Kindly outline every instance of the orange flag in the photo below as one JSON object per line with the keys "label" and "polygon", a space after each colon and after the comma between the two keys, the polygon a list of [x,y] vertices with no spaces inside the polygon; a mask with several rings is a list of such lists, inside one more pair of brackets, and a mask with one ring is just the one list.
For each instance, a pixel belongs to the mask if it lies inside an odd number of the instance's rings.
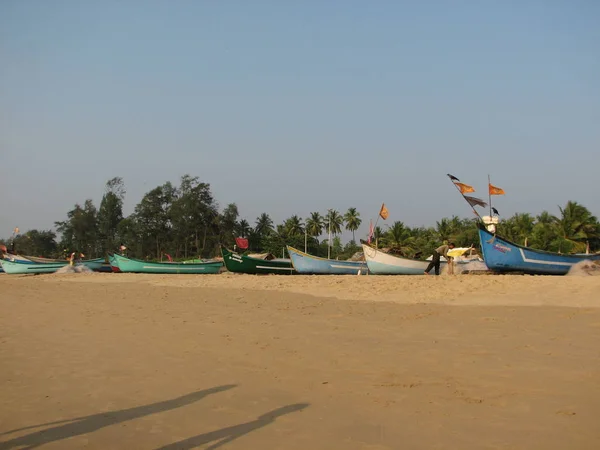
{"label": "orange flag", "polygon": [[475,192],[475,189],[471,186],[463,183],[457,182],[453,183],[457,186],[462,194]]}
{"label": "orange flag", "polygon": [[389,214],[389,212],[383,203],[379,214],[381,218],[385,220],[388,218]]}
{"label": "orange flag", "polygon": [[505,194],[504,190],[498,187],[492,186],[494,185],[489,184],[489,195],[505,195]]}

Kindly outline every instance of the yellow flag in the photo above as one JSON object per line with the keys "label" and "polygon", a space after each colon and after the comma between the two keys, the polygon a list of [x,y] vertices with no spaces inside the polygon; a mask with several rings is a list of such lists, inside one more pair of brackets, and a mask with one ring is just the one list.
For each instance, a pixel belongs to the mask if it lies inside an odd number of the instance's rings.
{"label": "yellow flag", "polygon": [[385,204],[382,204],[379,215],[380,215],[381,218],[385,220],[388,218],[389,214],[389,212],[385,206]]}
{"label": "yellow flag", "polygon": [[498,187],[492,186],[494,185],[489,184],[489,195],[505,195],[505,194],[504,190]]}
{"label": "yellow flag", "polygon": [[471,186],[463,183],[457,182],[453,183],[457,186],[462,194],[475,192],[475,189]]}

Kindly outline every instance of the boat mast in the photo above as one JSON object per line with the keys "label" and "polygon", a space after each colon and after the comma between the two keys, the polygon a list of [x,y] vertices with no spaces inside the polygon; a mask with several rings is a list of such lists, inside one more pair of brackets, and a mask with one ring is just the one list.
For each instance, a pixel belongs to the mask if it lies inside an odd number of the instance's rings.
{"label": "boat mast", "polygon": [[490,218],[493,217],[492,214],[493,209],[492,211],[491,193],[490,187],[491,185],[490,176],[488,173],[488,188],[489,206],[490,210],[489,214]]}
{"label": "boat mast", "polygon": [[331,209],[328,209],[328,259],[331,259],[330,255],[331,243]]}

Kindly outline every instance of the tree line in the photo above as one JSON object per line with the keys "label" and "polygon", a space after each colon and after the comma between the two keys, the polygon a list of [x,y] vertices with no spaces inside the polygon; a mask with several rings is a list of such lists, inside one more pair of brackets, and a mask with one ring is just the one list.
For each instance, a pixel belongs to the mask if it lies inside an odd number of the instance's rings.
{"label": "tree line", "polygon": [[[89,199],[77,204],[67,213],[64,221],[55,222],[55,230],[31,230],[3,240],[3,244],[21,254],[26,255],[61,258],[73,251],[79,251],[91,258],[117,251],[123,244],[129,256],[144,259],[163,259],[167,253],[175,259],[187,259],[193,257],[210,258],[220,254],[219,245],[234,247],[236,237],[248,238],[249,252],[268,252],[281,257],[286,244],[304,250],[306,242],[309,253],[324,257],[328,257],[328,249],[333,258],[345,259],[360,250],[355,234],[363,222],[357,208],[349,208],[344,214],[332,208],[323,214],[313,211],[305,218],[295,215],[276,225],[267,212],[260,214],[252,223],[239,215],[237,204],[231,203],[221,208],[213,196],[209,184],[189,175],[183,175],[177,187],[167,182],[147,192],[129,216],[123,216],[123,203],[126,191],[123,179],[118,177],[108,180],[99,208]],[[565,253],[584,252],[588,246],[593,251],[600,250],[600,225],[597,219],[585,206],[570,200],[555,216],[546,211],[536,216],[526,213],[518,213],[507,219],[501,220],[497,230],[498,234],[513,242],[542,250]],[[399,221],[376,227],[373,234],[378,246],[408,257],[428,256],[441,242],[452,241],[458,246],[478,245],[477,219],[465,219],[454,216],[436,222],[434,227],[410,227]],[[352,240],[343,245],[340,235],[344,229],[352,232]],[[327,243],[330,229],[332,241]]]}

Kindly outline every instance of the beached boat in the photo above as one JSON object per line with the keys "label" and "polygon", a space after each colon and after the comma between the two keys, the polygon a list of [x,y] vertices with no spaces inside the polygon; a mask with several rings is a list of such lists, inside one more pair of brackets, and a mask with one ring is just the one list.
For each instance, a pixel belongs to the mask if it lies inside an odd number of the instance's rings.
{"label": "beached boat", "polygon": [[239,254],[231,251],[221,246],[221,251],[224,263],[228,271],[237,273],[254,274],[283,274],[287,275],[297,273],[294,268],[290,259],[263,259]]}
{"label": "beached boat", "polygon": [[287,250],[290,256],[293,266],[299,274],[329,274],[342,275],[346,274],[353,275],[368,274],[368,269],[366,261],[352,261],[327,259],[311,255],[289,246],[287,246]]}
{"label": "beached boat", "polygon": [[121,271],[119,267],[118,262],[114,254],[109,254],[108,257],[108,261],[111,268],[112,272],[116,273],[120,273]]}
{"label": "beached boat", "polygon": [[532,249],[508,241],[488,231],[483,224],[478,223],[480,242],[485,262],[489,269],[496,272],[517,272],[529,274],[548,275],[565,275],[573,265],[586,260],[595,261],[600,261],[600,254],[582,254],[572,255],[555,253]]}
{"label": "beached boat", "polygon": [[[430,261],[418,260],[389,254],[363,243],[362,246],[368,268],[370,274],[379,275],[423,275]],[[446,262],[443,258],[440,262],[440,271],[445,267]]]}
{"label": "beached boat", "polygon": [[21,255],[17,255],[8,253],[4,253],[3,255],[3,259],[6,260],[13,261],[32,262],[29,259]]}
{"label": "beached boat", "polygon": [[[47,273],[53,273],[65,266],[69,265],[69,261],[63,261],[51,263],[39,263],[31,261],[23,261],[17,260],[13,261],[7,260],[1,260],[0,263],[7,274],[27,274],[32,273],[36,274]],[[83,265],[92,270],[98,270],[104,263],[104,258],[91,259],[93,260],[78,261],[75,265]]]}
{"label": "beached boat", "polygon": [[65,260],[67,259],[46,258],[27,255],[23,257],[30,261],[32,261],[38,263],[55,263],[67,261]]}
{"label": "beached boat", "polygon": [[151,262],[139,260],[116,254],[113,254],[114,260],[121,272],[128,273],[143,273],[166,274],[214,274],[218,273],[223,264],[220,262],[188,263],[166,262]]}

